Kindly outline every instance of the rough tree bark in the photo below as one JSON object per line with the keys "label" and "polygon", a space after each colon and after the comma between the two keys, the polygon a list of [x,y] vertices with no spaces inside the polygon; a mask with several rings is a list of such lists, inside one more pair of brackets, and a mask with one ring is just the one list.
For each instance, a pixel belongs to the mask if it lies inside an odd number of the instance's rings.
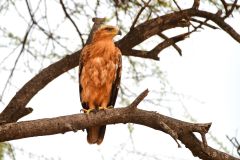
{"label": "rough tree bark", "polygon": [[[84,114],[78,114],[47,119],[43,119],[21,122],[16,122],[21,118],[32,112],[33,108],[27,108],[26,106],[31,99],[50,82],[60,75],[77,66],[79,57],[81,50],[67,56],[55,63],[47,67],[34,77],[21,88],[12,99],[0,115],[0,142],[23,138],[63,133],[70,131],[75,131],[96,125],[123,123],[136,123],[162,131],[168,134],[177,141],[178,140],[182,142],[193,154],[193,155],[203,159],[216,160],[226,159],[233,160],[239,159],[212,148],[207,145],[205,135],[208,131],[211,125],[210,123],[206,124],[196,124],[185,122],[153,112],[138,109],[137,106],[144,98],[147,95],[148,91],[143,92],[132,104],[124,108],[113,109],[105,111],[101,111],[95,114],[86,115]],[[116,43],[119,47],[124,55],[159,60],[159,53],[164,49],[172,45],[173,45],[180,55],[182,50],[175,44],[178,42],[187,38],[191,34],[204,25],[214,29],[217,28],[207,23],[208,20],[211,20],[238,42],[240,42],[240,35],[229,25],[224,21],[231,13],[233,9],[227,10],[225,16],[221,16],[220,12],[216,13],[217,14],[199,10],[199,1],[195,0],[192,8],[164,15],[147,21],[136,26],[132,25],[131,30],[120,40]],[[150,51],[134,50],[133,47],[154,35],[158,35],[164,38],[163,31],[177,27],[188,27],[191,25],[191,21],[198,22],[199,26],[195,27],[194,30],[169,38],[165,37],[163,42],[159,43],[155,48]],[[103,19],[94,19],[93,31],[105,20]],[[203,139],[199,140],[194,134],[194,132],[200,133]],[[194,17],[198,17],[205,18],[205,21],[194,20]],[[91,39],[91,35],[87,42],[88,44]]]}

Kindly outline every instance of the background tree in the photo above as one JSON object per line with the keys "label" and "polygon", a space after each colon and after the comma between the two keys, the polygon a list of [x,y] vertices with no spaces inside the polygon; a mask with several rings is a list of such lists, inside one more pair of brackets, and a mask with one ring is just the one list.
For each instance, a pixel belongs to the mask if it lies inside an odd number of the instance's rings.
{"label": "background tree", "polygon": [[[106,114],[100,113],[95,117],[90,117],[92,123],[84,123],[84,115],[71,116],[35,121],[19,123],[14,123],[19,119],[32,112],[32,108],[26,108],[26,106],[33,96],[41,90],[50,82],[66,71],[75,82],[74,78],[77,74],[77,69],[68,71],[78,65],[78,58],[82,48],[87,42],[91,28],[92,22],[92,17],[102,17],[109,16],[105,23],[113,23],[119,26],[125,32],[125,36],[120,40],[116,42],[125,56],[124,61],[125,73],[122,82],[120,97],[121,97],[121,106],[125,106],[129,105],[134,97],[145,87],[149,78],[162,82],[155,89],[151,89],[152,96],[145,100],[144,106],[165,106],[170,112],[176,103],[166,102],[166,99],[177,100],[184,110],[180,94],[175,93],[159,66],[159,62],[153,62],[153,60],[159,60],[159,54],[166,48],[173,46],[176,53],[182,54],[181,48],[176,43],[186,39],[195,32],[203,28],[221,29],[230,35],[235,41],[240,42],[239,34],[225,21],[233,14],[238,14],[239,5],[236,1],[232,2],[218,1],[194,1],[192,6],[191,2],[161,1],[154,0],[144,1],[84,1],[80,2],[74,1],[50,1],[42,0],[31,2],[27,0],[23,1],[15,1],[10,0],[0,2],[1,21],[7,22],[0,26],[1,34],[1,50],[3,54],[0,64],[2,68],[1,73],[2,80],[1,85],[2,90],[1,97],[1,102],[4,109],[0,115],[1,125],[0,139],[3,141],[27,137],[60,133],[73,130],[83,129],[90,125],[96,124],[119,123],[127,123],[129,122],[141,124],[164,131],[170,135],[175,139],[179,139],[194,155],[204,159],[213,159],[226,158],[224,153],[207,147],[205,136],[211,124],[189,124],[157,114],[139,110],[134,107],[146,96],[147,92],[145,92],[138,98],[126,109],[116,109]],[[162,121],[156,124],[152,121],[147,121],[143,118],[152,117]],[[151,38],[152,49],[147,45],[141,43]],[[202,137],[198,140],[192,132],[200,132]],[[95,26],[97,26],[104,21],[101,19],[95,19]],[[138,121],[133,116],[144,114],[144,117]],[[132,134],[133,124],[128,125],[130,135]],[[188,114],[186,114],[188,119],[195,120]],[[65,109],[64,114],[72,114]],[[209,11],[204,11],[205,6],[209,8]],[[127,118],[128,112],[134,113]],[[104,118],[97,122],[99,116]],[[135,150],[138,155],[144,154]],[[9,17],[14,17],[14,20],[9,20]],[[57,127],[62,121],[62,127]],[[16,95],[14,97],[14,91],[18,91]],[[39,127],[31,128],[30,125]],[[40,118],[36,116],[30,119]],[[115,115],[116,119],[110,117]],[[39,112],[36,110],[32,114]],[[49,98],[46,95],[45,100]],[[58,115],[49,115],[53,117]],[[38,128],[42,128],[41,132]],[[220,147],[224,148],[224,144]]]}

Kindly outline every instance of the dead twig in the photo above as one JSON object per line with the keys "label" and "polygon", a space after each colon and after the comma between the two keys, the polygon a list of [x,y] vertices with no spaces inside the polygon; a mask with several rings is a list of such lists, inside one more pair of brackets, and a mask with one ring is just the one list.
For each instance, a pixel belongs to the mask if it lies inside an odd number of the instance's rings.
{"label": "dead twig", "polygon": [[142,13],[149,4],[151,1],[152,0],[148,0],[148,2],[144,3],[144,4],[139,11],[134,20],[130,28],[130,31],[133,29],[139,18]]}
{"label": "dead twig", "polygon": [[70,21],[73,25],[77,32],[81,40],[82,44],[83,47],[85,43],[84,42],[84,38],[83,40],[82,34],[74,21],[68,13],[66,8],[63,2],[63,0],[60,0],[60,3],[65,14],[65,15]]}

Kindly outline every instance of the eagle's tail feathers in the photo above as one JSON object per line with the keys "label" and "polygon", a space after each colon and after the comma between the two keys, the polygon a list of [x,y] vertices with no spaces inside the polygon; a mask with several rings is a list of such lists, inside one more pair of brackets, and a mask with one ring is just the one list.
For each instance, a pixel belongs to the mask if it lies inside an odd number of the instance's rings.
{"label": "eagle's tail feathers", "polygon": [[102,142],[104,138],[106,127],[106,125],[102,126],[101,125],[99,132],[98,141],[97,139],[97,143],[99,146]]}
{"label": "eagle's tail feathers", "polygon": [[101,144],[104,138],[104,137],[106,126],[95,126],[93,127],[87,128],[87,140],[89,144],[93,144],[97,143],[99,145]]}
{"label": "eagle's tail feathers", "polygon": [[96,126],[88,128],[87,129],[87,140],[89,144],[95,144],[96,143],[98,139],[99,131],[100,127]]}

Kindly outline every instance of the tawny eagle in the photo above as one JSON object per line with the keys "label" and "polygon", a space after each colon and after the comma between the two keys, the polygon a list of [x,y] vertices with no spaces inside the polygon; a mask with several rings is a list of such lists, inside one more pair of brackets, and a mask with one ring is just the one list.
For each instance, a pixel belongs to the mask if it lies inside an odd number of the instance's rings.
{"label": "tawny eagle", "polygon": [[[92,111],[97,111],[102,109],[106,109],[115,105],[121,77],[121,68],[122,64],[121,59],[121,53],[119,49],[115,45],[113,38],[117,35],[121,33],[118,27],[111,26],[107,25],[103,25],[95,31],[93,35],[92,42],[84,47],[80,55],[79,72],[80,98],[81,102],[84,112],[88,114]],[[104,124],[103,126],[96,126],[87,128],[87,139],[88,143],[93,144],[101,144],[103,140],[106,128]]]}

